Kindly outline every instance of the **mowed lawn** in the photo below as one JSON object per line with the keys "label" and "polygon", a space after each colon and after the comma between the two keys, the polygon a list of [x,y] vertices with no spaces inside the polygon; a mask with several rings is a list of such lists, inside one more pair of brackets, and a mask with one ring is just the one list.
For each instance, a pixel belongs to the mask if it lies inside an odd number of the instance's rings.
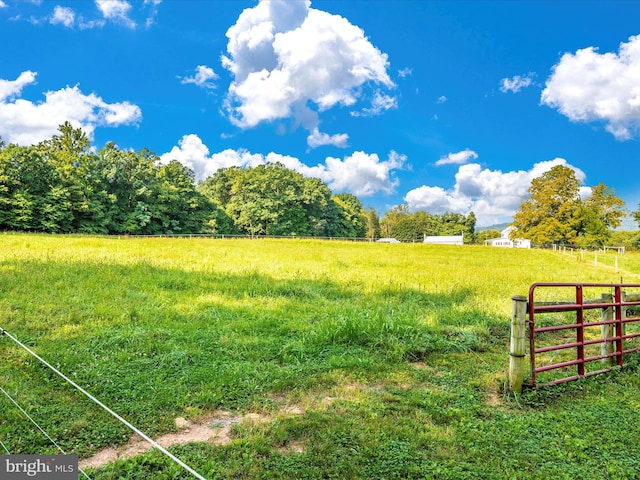
{"label": "mowed lawn", "polygon": [[[614,253],[594,255],[587,253],[404,244],[386,244],[301,240],[239,240],[199,238],[118,238],[0,234],[0,326],[153,439],[178,430],[176,418],[228,431],[224,439],[171,446],[169,450],[207,478],[381,478],[532,478],[619,479],[640,477],[640,370],[632,357],[624,370],[518,396],[506,392],[511,296],[525,295],[533,282],[640,282],[640,255],[631,252],[617,259]],[[108,447],[118,448],[130,441],[132,432],[59,378],[9,338],[0,335],[0,386],[67,452],[87,458]],[[59,453],[53,444],[0,392],[0,440],[11,453]],[[86,471],[94,479],[161,479],[194,477],[157,452],[149,452]]]}

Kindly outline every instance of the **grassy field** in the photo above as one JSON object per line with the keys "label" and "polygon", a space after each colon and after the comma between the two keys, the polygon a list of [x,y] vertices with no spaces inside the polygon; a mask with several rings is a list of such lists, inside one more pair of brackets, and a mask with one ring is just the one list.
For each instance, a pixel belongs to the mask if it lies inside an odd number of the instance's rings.
{"label": "grassy field", "polygon": [[[230,240],[163,238],[110,238],[0,234],[0,326],[151,437],[177,431],[175,419],[231,426],[228,439],[218,444],[199,442],[171,447],[171,451],[207,478],[363,478],[501,479],[506,478],[626,479],[640,477],[640,369],[632,359],[625,370],[515,397],[506,391],[511,296],[525,295],[533,282],[640,282],[640,255],[630,253],[618,259],[618,271],[614,269],[615,254],[590,254],[411,244],[398,245],[301,240]],[[121,447],[129,442],[132,432],[79,394],[5,336],[0,338],[0,385],[67,451],[87,458],[107,447]],[[92,479],[153,479],[194,478],[155,451],[87,471]],[[55,447],[0,393],[0,439],[11,453],[57,453]]]}

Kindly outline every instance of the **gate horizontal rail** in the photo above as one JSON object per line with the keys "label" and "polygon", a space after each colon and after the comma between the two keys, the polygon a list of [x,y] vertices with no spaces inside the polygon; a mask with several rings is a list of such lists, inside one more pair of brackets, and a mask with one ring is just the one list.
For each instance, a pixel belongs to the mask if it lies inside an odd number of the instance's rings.
{"label": "gate horizontal rail", "polygon": [[[529,352],[531,368],[530,387],[537,387],[537,374],[544,372],[576,366],[576,374],[549,381],[543,385],[554,385],[607,372],[617,367],[623,367],[624,355],[640,351],[639,346],[625,345],[625,341],[640,337],[640,332],[626,333],[626,325],[640,322],[640,317],[634,316],[626,317],[630,307],[640,306],[640,294],[629,294],[626,290],[633,289],[640,290],[640,284],[574,283],[535,283],[530,287],[527,305],[529,332]],[[544,289],[575,289],[575,300],[556,302],[536,302],[536,295]],[[564,330],[575,330],[575,340],[551,345],[537,346],[536,342],[540,334],[563,331]],[[575,312],[575,320],[571,323],[556,325],[536,326],[536,318],[539,314]],[[565,351],[575,349],[576,353],[574,358],[547,365],[536,365],[537,355],[558,351]],[[609,290],[601,291],[601,299],[583,299],[585,288]],[[585,338],[585,329],[601,326],[602,333],[600,338],[591,339]],[[585,321],[585,311],[596,309],[601,311],[601,319],[597,321]],[[585,370],[585,365],[597,361],[605,362],[606,368],[589,371]],[[601,353],[596,355],[585,353],[585,347],[601,344]],[[512,352],[512,356],[519,357]]]}

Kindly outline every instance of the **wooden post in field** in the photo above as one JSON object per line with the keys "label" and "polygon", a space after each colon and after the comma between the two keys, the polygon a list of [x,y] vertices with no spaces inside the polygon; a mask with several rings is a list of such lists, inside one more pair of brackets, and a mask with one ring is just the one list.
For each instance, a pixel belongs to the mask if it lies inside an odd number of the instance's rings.
{"label": "wooden post in field", "polygon": [[594,266],[597,266],[598,264],[598,256],[597,252],[595,252],[594,257]]}
{"label": "wooden post in field", "polygon": [[[626,319],[627,311],[627,307],[622,307],[621,316],[622,320]],[[627,295],[625,291],[621,291],[621,302],[626,302],[627,300]],[[622,323],[622,335],[626,335],[626,323]]]}
{"label": "wooden post in field", "polygon": [[526,336],[526,317],[528,300],[526,296],[514,296],[512,299],[512,312],[511,327],[510,350],[509,381],[509,387],[512,392],[522,393],[522,387],[524,376],[527,334]]}
{"label": "wooden post in field", "polygon": [[[602,333],[601,334],[603,339],[607,338],[611,338],[615,336],[615,325],[612,323],[601,326]],[[601,355],[609,355],[614,353],[615,345],[613,341],[601,342]],[[602,309],[602,321],[614,321],[614,308],[610,306]],[[608,366],[613,366],[616,362],[615,356],[609,356],[601,360],[602,363]],[[601,297],[602,303],[613,303],[613,294],[602,294]]]}

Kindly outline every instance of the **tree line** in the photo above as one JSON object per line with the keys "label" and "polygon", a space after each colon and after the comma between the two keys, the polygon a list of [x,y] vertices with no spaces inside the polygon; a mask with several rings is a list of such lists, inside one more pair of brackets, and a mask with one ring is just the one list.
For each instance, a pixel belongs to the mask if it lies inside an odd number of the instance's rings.
{"label": "tree line", "polygon": [[[198,184],[193,171],[175,160],[164,164],[156,154],[146,149],[137,152],[120,150],[112,141],[99,150],[92,148],[85,133],[66,122],[52,138],[35,145],[22,146],[0,142],[0,230],[64,233],[159,235],[164,234],[209,234],[369,238],[392,237],[404,242],[422,241],[424,235],[464,235],[465,243],[481,243],[485,239],[500,235],[494,230],[475,232],[475,214],[448,213],[437,215],[422,211],[410,212],[407,204],[394,207],[380,219],[373,208],[366,208],[356,196],[346,193],[333,194],[321,179],[305,177],[279,163],[269,163],[252,168],[229,167],[221,169]],[[620,225],[625,214],[624,202],[604,183],[592,187],[590,196],[583,200],[580,196],[580,183],[571,169],[560,164],[532,181],[529,198],[522,203],[514,218],[515,236],[529,239],[536,244],[560,244],[581,246],[604,245],[612,241],[612,230]],[[640,209],[632,215],[640,223]]]}
{"label": "tree line", "polygon": [[357,197],[345,193],[334,195],[323,182],[315,178],[307,178],[276,163],[245,169],[234,167],[220,170],[200,184],[195,183],[194,172],[175,160],[164,165],[156,154],[146,149],[137,152],[120,150],[114,143],[108,143],[99,152],[92,149],[86,134],[67,122],[59,127],[59,134],[36,145],[22,146],[0,142],[0,230],[10,230],[55,233],[118,234],[198,234],[283,235],[378,238],[380,221],[373,209],[365,209]]}
{"label": "tree line", "polygon": [[0,140],[0,230],[54,233],[121,234],[155,235],[166,234],[221,234],[355,238],[378,239],[383,232],[404,241],[414,241],[427,234],[467,232],[470,239],[474,234],[475,217],[449,213],[441,217],[421,212],[411,214],[403,207],[392,210],[381,222],[374,208],[366,208],[358,198],[348,193],[333,194],[327,185],[319,179],[305,177],[279,163],[270,163],[252,168],[231,167],[220,169],[202,182],[196,183],[193,171],[175,160],[164,165],[156,154],[147,149],[136,152],[122,150],[111,142],[98,151],[92,148],[85,133],[66,122],[51,139],[30,146],[6,145]]}
{"label": "tree line", "polygon": [[138,152],[124,151],[111,142],[95,154],[91,149],[89,140],[84,132],[66,123],[59,127],[60,134],[38,144],[28,146],[0,145],[0,229],[54,233],[130,234],[156,234],[170,232],[201,232],[210,211],[209,201],[195,188],[193,173],[178,162],[161,165],[158,156],[146,149]]}
{"label": "tree line", "polygon": [[402,204],[388,211],[380,223],[382,236],[394,238],[403,242],[422,241],[424,236],[451,235],[463,235],[464,243],[474,243],[476,239],[476,233],[475,229],[476,221],[475,213],[471,212],[467,215],[456,213],[447,213],[440,215],[432,214],[423,211],[411,212],[406,204]]}

